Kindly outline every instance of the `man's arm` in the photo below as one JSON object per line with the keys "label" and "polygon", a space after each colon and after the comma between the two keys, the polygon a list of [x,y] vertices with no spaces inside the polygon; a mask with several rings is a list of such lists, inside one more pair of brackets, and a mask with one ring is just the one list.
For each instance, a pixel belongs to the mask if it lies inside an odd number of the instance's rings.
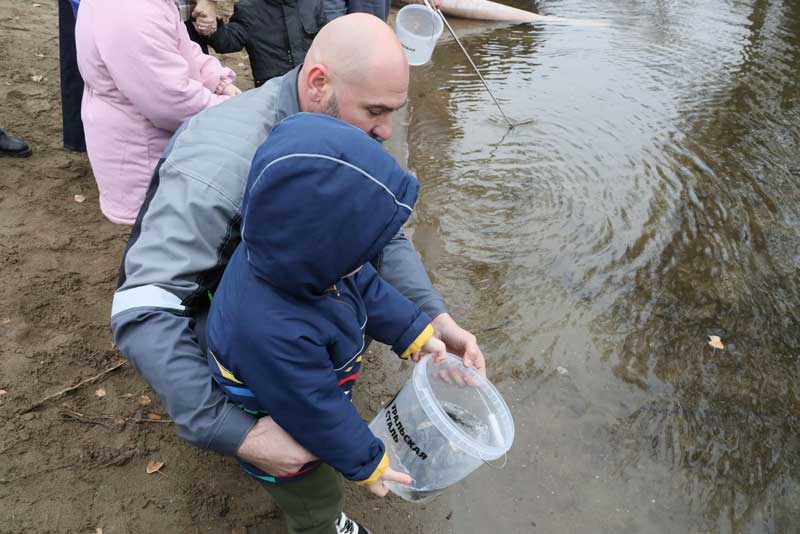
{"label": "man's arm", "polygon": [[445,342],[449,351],[462,357],[466,366],[473,367],[485,377],[485,360],[474,335],[460,327],[450,315],[444,300],[434,289],[418,254],[401,230],[384,249],[377,263],[379,275],[431,317],[438,338]]}
{"label": "man's arm", "polygon": [[[163,309],[136,309],[113,316],[112,326],[119,349],[160,397],[169,415],[176,423],[178,435],[193,445],[227,455],[234,455],[268,472],[281,476],[298,471],[304,465],[316,458],[299,444],[270,417],[254,418],[230,403],[210,376],[207,361],[198,343],[191,319]],[[175,384],[176,377],[182,377],[179,384]]]}
{"label": "man's arm", "polygon": [[198,341],[202,335],[198,314],[208,303],[207,290],[215,288],[218,277],[239,240],[238,224],[243,187],[253,154],[271,126],[268,122],[243,121],[240,115],[256,113],[250,107],[269,114],[271,100],[265,91],[243,96],[242,105],[224,110],[225,117],[238,120],[240,142],[227,148],[224,157],[209,158],[208,153],[218,150],[215,135],[219,122],[214,109],[196,116],[176,133],[155,173],[123,258],[119,286],[115,294],[111,323],[119,348],[160,396],[169,414],[178,424],[178,433],[192,444],[226,454],[234,454],[266,471],[280,475],[295,471],[314,457],[293,440],[269,418],[254,419],[231,404],[212,381],[205,355]]}
{"label": "man's arm", "polygon": [[210,377],[206,358],[198,342],[194,329],[194,320],[168,310],[150,307],[130,309],[112,316],[112,328],[118,348],[127,357],[138,372],[160,397],[168,414],[176,423],[178,435],[193,445],[213,450],[226,455],[234,455],[247,434],[256,422],[254,418],[231,404]]}
{"label": "man's arm", "polygon": [[[171,157],[157,166],[144,203],[134,227],[122,260],[119,286],[114,296],[111,313],[111,326],[118,348],[159,396],[171,418],[176,422],[178,434],[191,444],[229,455],[233,455],[256,420],[231,404],[212,381],[197,329],[205,319],[203,312],[208,303],[207,291],[216,286],[216,273],[221,272],[227,260],[225,251],[235,246],[238,206],[234,201],[209,189],[195,170],[183,170],[182,164],[199,157],[204,148],[190,141],[201,132],[192,132],[191,121],[178,132],[166,151]],[[189,204],[195,208],[192,213],[183,212]],[[191,142],[180,149],[183,139]]]}
{"label": "man's arm", "polygon": [[372,264],[368,263],[359,270],[354,279],[366,308],[367,320],[365,331],[368,336],[390,346],[402,358],[407,358],[418,351],[433,336],[434,332],[430,317],[378,275]]}
{"label": "man's arm", "polygon": [[434,289],[419,255],[401,229],[384,249],[376,265],[375,265],[381,277],[431,317],[435,318],[439,315],[448,312],[444,299]]}

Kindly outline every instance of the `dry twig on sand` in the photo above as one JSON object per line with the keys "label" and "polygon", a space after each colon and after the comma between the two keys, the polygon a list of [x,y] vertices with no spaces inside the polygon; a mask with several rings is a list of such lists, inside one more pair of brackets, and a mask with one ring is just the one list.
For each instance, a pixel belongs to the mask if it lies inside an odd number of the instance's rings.
{"label": "dry twig on sand", "polygon": [[31,411],[39,407],[52,400],[57,399],[68,393],[76,390],[86,385],[96,382],[112,372],[126,365],[128,360],[122,360],[104,371],[94,376],[84,380],[75,385],[48,396],[19,412],[19,416]]}
{"label": "dry twig on sand", "polygon": [[72,410],[64,409],[60,413],[63,419],[75,421],[93,425],[99,425],[108,428],[112,428],[106,423],[111,422],[118,425],[123,425],[129,422],[140,424],[138,423],[172,424],[175,421],[168,419],[159,419],[143,418],[138,416],[132,416],[124,417],[120,415],[110,415],[106,414],[93,416]]}

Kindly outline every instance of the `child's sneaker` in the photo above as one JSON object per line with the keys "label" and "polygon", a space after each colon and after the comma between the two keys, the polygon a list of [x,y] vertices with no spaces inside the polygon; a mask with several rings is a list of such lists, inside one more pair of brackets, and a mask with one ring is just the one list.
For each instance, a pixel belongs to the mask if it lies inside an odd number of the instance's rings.
{"label": "child's sneaker", "polygon": [[371,534],[369,530],[349,518],[343,513],[336,522],[337,534]]}

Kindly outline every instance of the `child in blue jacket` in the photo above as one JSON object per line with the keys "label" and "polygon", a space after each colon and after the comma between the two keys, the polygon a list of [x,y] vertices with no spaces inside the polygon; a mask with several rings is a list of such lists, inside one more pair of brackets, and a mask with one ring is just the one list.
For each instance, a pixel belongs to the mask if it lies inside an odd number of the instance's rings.
{"label": "child in blue jacket", "polygon": [[351,402],[352,388],[359,374],[366,335],[386,344],[404,359],[425,352],[437,352],[437,359],[445,357],[445,345],[434,337],[430,318],[379,276],[370,261],[379,254],[410,216],[418,193],[418,180],[401,168],[379,143],[360,130],[328,116],[300,112],[280,122],[254,156],[242,207],[242,240],[228,264],[212,302],[207,329],[208,359],[215,381],[244,411],[270,416],[298,442],[320,459],[289,477],[279,478],[242,461],[243,469],[262,482],[287,515],[290,532],[367,532],[343,515],[341,474],[385,496],[384,480],[411,483],[409,475],[391,470],[383,443],[371,433]]}

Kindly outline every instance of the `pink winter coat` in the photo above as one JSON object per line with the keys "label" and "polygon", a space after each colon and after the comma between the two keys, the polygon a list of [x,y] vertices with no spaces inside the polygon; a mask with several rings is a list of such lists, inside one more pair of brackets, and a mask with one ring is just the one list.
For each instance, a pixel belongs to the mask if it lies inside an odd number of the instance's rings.
{"label": "pink winter coat", "polygon": [[219,94],[236,76],[231,70],[223,67],[217,59],[203,54],[197,44],[191,41],[173,0],[81,0],[76,27],[76,42],[79,69],[85,83],[82,110],[88,156],[99,188],[101,210],[108,219],[115,223],[133,225],[159,158],[175,130],[187,119],[204,109],[220,103],[229,97]]}

